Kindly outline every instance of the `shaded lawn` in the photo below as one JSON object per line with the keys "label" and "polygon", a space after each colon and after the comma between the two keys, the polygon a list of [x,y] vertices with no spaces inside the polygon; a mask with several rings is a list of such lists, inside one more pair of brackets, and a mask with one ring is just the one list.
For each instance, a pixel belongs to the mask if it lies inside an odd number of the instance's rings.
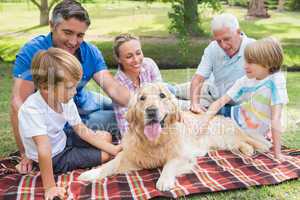
{"label": "shaded lawn", "polygon": [[[173,36],[169,34],[168,29],[169,22],[168,13],[171,9],[170,4],[157,2],[152,4],[148,4],[144,2],[120,0],[95,0],[95,4],[88,3],[84,5],[89,12],[92,23],[86,34],[86,39],[95,43],[102,51],[106,59],[111,66],[112,62],[112,37],[122,32],[130,32],[143,37],[145,54],[162,63],[162,65],[177,63],[184,64],[189,67],[195,67],[199,61],[206,45],[209,42],[211,13],[199,13],[206,18],[203,19],[201,25],[205,31],[203,37],[194,39],[191,45],[188,49],[188,59],[179,54],[179,48]],[[300,66],[300,19],[300,12],[284,12],[280,13],[272,10],[268,11],[272,17],[267,19],[249,20],[245,20],[246,8],[224,6],[224,11],[233,13],[238,16],[241,25],[241,29],[250,37],[259,38],[271,35],[277,37],[282,41],[286,56],[284,61],[287,66]],[[0,3],[0,55],[7,60],[13,60],[18,49],[27,41],[34,36],[48,33],[49,29],[47,26],[42,27],[38,26],[39,14],[38,9],[29,1],[20,3]],[[160,38],[172,38],[166,43],[161,43]],[[13,23],[6,19],[15,19]],[[7,33],[15,33],[7,37]],[[153,37],[159,39],[154,41]]]}

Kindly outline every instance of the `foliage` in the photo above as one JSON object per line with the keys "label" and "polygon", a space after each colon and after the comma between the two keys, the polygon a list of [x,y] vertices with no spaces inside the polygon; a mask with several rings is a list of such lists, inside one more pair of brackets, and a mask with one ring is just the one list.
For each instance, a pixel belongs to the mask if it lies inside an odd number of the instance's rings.
{"label": "foliage", "polygon": [[[189,30],[191,24],[186,24],[188,23],[192,23],[188,21],[185,19],[193,17],[191,15],[191,10],[188,10],[185,6],[185,0],[173,0],[172,3],[172,10],[168,14],[170,21],[169,29],[170,33],[172,33],[176,35],[179,40],[179,46],[181,54],[185,57],[186,56],[190,54],[189,49],[189,36],[194,35],[198,35],[203,34],[203,30],[199,27],[201,27],[201,21],[204,19],[200,18],[199,19],[199,21],[193,22],[195,23],[191,25],[193,30]],[[207,9],[217,10],[221,10],[221,5],[219,1],[217,0],[198,0],[198,4],[200,2],[200,6],[202,10],[204,14]],[[198,5],[196,9],[196,10],[197,16],[198,14]],[[198,18],[199,17],[203,16],[201,15],[196,17]]]}
{"label": "foliage", "polygon": [[227,0],[228,5],[233,6],[235,6],[248,7],[249,1],[250,0]]}
{"label": "foliage", "polygon": [[285,4],[288,10],[297,11],[295,10],[300,11],[300,0],[286,0],[286,4]]}

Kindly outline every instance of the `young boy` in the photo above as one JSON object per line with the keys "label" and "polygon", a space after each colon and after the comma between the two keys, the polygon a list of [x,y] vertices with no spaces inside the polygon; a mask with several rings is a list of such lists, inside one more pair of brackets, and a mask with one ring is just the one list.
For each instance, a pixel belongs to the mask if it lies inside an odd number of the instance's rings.
{"label": "young boy", "polygon": [[[46,51],[41,51],[37,53],[32,62],[32,71],[33,81],[37,91],[28,98],[21,107],[18,114],[19,122],[19,130],[25,149],[26,156],[35,162],[39,164],[44,190],[45,188],[45,199],[52,199],[56,196],[63,198],[65,192],[64,188],[57,187],[54,178],[54,173],[63,173],[75,169],[96,166],[109,160],[110,155],[115,155],[121,150],[121,146],[111,144],[111,137],[109,133],[102,131],[95,133],[89,129],[82,123],[75,105],[73,99],[76,92],[76,87],[80,80],[82,75],[82,70],[79,61],[71,54],[61,49],[55,48],[51,48]],[[84,141],[75,143],[74,141],[69,142],[69,137],[64,133],[63,128],[67,122],[71,125],[75,133]],[[86,145],[85,141],[91,145]]]}
{"label": "young boy", "polygon": [[284,75],[280,71],[283,60],[283,52],[281,46],[277,40],[269,37],[259,40],[248,45],[245,49],[245,69],[246,75],[238,80],[236,82],[225,95],[212,104],[207,111],[203,121],[205,128],[207,125],[208,120],[218,112],[220,108],[230,101],[238,102],[239,104],[231,108],[231,117],[247,134],[261,134],[266,137],[271,130],[274,147],[274,154],[276,158],[280,158],[281,148],[280,137],[282,130],[281,124],[282,106],[288,103],[288,97],[286,87],[286,83]]}

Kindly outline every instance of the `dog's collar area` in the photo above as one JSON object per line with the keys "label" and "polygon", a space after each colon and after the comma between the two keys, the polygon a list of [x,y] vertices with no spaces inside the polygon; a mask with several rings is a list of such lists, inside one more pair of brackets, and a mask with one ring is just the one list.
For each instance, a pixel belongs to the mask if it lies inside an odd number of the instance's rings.
{"label": "dog's collar area", "polygon": [[165,114],[165,115],[161,121],[160,122],[161,127],[164,128],[165,124],[165,120],[167,116],[167,114]]}

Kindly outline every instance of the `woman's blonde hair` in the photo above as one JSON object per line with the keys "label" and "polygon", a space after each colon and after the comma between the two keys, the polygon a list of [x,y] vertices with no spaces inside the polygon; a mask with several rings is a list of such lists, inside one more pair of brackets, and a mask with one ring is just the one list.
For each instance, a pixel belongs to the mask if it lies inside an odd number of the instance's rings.
{"label": "woman's blonde hair", "polygon": [[126,42],[133,40],[135,40],[140,41],[138,37],[135,36],[128,33],[124,33],[122,34],[121,34],[115,37],[114,42],[113,49],[113,53],[116,60],[117,61],[119,57],[120,53],[119,50],[120,46]]}
{"label": "woman's blonde hair", "polygon": [[50,48],[47,50],[43,50],[38,52],[34,57],[32,61],[31,67],[32,71],[32,76],[35,87],[39,89],[46,89],[50,86],[57,86],[58,83],[63,81],[65,73],[67,73],[76,81],[80,81],[82,74],[82,68],[80,63],[76,57],[64,50],[57,48]]}
{"label": "woman's blonde hair", "polygon": [[262,65],[264,67],[268,69],[270,74],[274,73],[280,70],[281,66],[283,62],[283,51],[279,41],[276,39],[272,37],[268,37],[256,41],[247,45],[247,46],[244,53],[246,62],[251,63]]}

